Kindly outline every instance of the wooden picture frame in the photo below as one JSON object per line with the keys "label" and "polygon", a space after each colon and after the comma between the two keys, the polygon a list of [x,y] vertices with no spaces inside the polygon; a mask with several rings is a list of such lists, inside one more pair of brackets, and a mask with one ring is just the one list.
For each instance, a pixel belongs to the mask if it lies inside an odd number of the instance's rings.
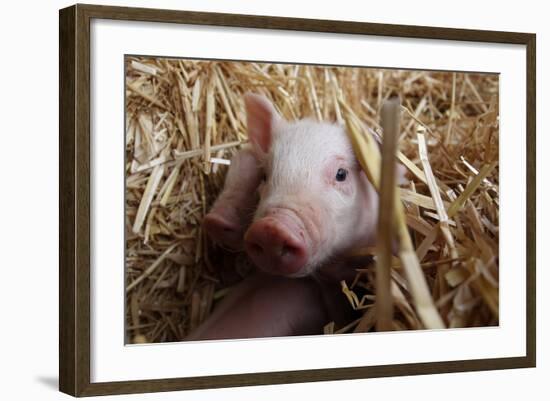
{"label": "wooden picture frame", "polygon": [[[59,349],[59,387],[61,391],[74,396],[85,396],[271,384],[306,382],[501,369],[534,367],[536,360],[535,262],[536,224],[536,173],[535,169],[536,127],[536,38],[534,34],[337,21],[180,11],[86,5],[79,4],[60,10],[59,18],[60,36],[59,102],[60,140],[60,178],[59,222],[60,226]],[[523,45],[526,49],[527,92],[526,97],[527,184],[526,249],[526,356],[513,357],[420,363],[257,373],[92,383],[90,379],[91,348],[90,321],[90,210],[90,20],[102,19],[249,28],[399,37],[406,38],[483,42]]]}

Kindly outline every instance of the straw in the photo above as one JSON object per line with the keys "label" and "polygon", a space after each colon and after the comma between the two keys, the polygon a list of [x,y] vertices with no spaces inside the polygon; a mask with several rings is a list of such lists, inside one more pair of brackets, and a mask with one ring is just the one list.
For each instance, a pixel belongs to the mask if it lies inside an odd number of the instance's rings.
{"label": "straw", "polygon": [[[394,207],[382,207],[378,219],[378,247],[376,267],[376,301],[375,305],[377,313],[376,330],[381,331],[391,330],[393,317],[393,302],[391,294],[391,272],[392,244],[394,240]],[[391,205],[395,203],[395,174],[397,139],[400,123],[399,102],[396,98],[384,103],[381,112],[381,124],[384,133],[382,147],[382,160],[380,184],[380,204],[385,205]]]}
{"label": "straw", "polygon": [[[380,117],[385,102],[396,95],[402,100],[396,159],[406,170],[409,183],[394,192],[397,200],[391,212],[399,222],[393,226],[396,255],[389,258],[390,274],[378,285],[377,264],[362,265],[353,279],[338,284],[353,316],[346,322],[325,321],[318,332],[343,333],[385,330],[499,325],[499,171],[498,164],[499,132],[499,75],[426,71],[176,59],[127,56],[126,61],[126,166],[125,220],[126,242],[126,338],[135,343],[180,341],[209,315],[237,283],[253,271],[244,253],[229,253],[213,244],[201,229],[202,219],[220,193],[231,157],[248,141],[243,96],[248,91],[265,95],[286,119],[310,118],[352,126],[365,148],[369,179],[380,189],[381,172],[380,139],[384,139]],[[388,242],[375,248],[352,250],[357,255],[380,255],[388,250]],[[393,313],[387,314],[390,304],[393,300]]]}

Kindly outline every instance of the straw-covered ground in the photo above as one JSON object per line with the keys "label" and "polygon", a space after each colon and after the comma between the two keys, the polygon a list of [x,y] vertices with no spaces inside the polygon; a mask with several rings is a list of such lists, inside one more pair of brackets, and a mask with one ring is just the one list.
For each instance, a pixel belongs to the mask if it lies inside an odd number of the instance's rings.
{"label": "straw-covered ground", "polygon": [[[395,307],[391,319],[391,329],[400,330],[431,327],[422,308],[432,309],[446,328],[497,325],[499,309],[498,272],[499,206],[498,145],[498,75],[234,62],[220,62],[138,57],[126,57],[126,330],[128,343],[180,341],[207,317],[215,305],[251,267],[244,254],[230,254],[214,246],[201,230],[201,221],[222,187],[227,166],[210,162],[210,158],[229,159],[247,139],[243,94],[249,91],[266,95],[285,118],[292,120],[307,116],[322,120],[344,122],[359,121],[380,134],[380,109],[386,99],[397,94],[402,102],[399,159],[407,168],[409,183],[400,190],[418,274],[401,258],[393,258],[391,274],[391,293]],[[358,270],[355,281],[342,284],[342,294],[357,311],[358,318],[344,327],[336,327],[330,322],[323,328],[326,333],[377,330],[375,265]],[[236,275],[223,275],[224,271],[237,271]]]}

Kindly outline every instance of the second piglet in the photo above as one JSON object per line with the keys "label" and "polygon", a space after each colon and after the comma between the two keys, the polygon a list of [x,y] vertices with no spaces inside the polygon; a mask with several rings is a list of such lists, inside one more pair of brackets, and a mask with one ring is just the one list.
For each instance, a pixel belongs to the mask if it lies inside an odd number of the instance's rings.
{"label": "second piglet", "polygon": [[257,190],[262,178],[262,171],[255,153],[250,147],[246,146],[234,155],[225,179],[224,187],[208,214],[204,218],[203,225],[210,237],[217,243],[232,250],[242,250],[244,234],[253,217],[258,201]]}

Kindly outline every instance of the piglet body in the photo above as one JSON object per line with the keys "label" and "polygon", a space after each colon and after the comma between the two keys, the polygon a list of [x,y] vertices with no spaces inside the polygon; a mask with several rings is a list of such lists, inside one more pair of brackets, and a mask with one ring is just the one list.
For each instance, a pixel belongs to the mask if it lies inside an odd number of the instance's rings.
{"label": "piglet body", "polygon": [[202,325],[189,336],[187,340],[211,340],[267,337],[321,334],[323,325],[329,320],[328,313],[323,304],[320,289],[311,278],[295,279],[258,273],[243,281],[232,290]]}

